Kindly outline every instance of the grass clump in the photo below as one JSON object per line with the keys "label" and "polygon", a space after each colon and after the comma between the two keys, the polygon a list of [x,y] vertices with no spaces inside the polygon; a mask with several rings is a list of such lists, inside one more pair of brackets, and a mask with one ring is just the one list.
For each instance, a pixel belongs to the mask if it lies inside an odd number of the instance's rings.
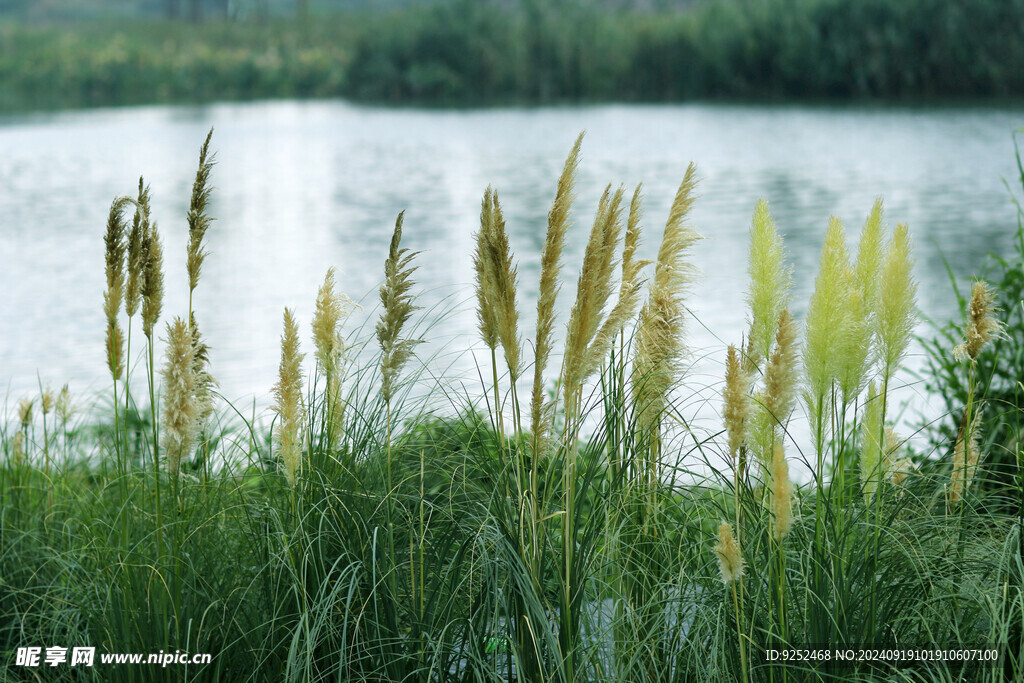
{"label": "grass clump", "polygon": [[[916,316],[908,229],[886,230],[880,202],[870,212],[853,262],[838,219],[829,221],[820,274],[803,327],[789,313],[791,272],[766,202],[757,202],[752,219],[748,336],[725,349],[720,421],[687,407],[700,390],[685,372],[689,293],[699,235],[688,222],[698,178],[688,166],[669,212],[655,262],[640,260],[641,192],[607,188],[597,205],[557,372],[554,335],[562,256],[583,135],[572,146],[555,190],[541,262],[532,394],[520,404],[518,381],[530,370],[523,357],[517,275],[496,189],[484,190],[475,259],[481,339],[493,369],[479,401],[454,394],[445,378],[429,376],[413,350],[425,332],[415,301],[414,254],[402,245],[404,213],[398,214],[385,264],[378,319],[371,336],[343,329],[351,306],[328,271],[317,293],[312,329],[316,363],[303,375],[300,326],[289,308],[284,311],[280,370],[270,424],[218,402],[193,310],[167,324],[168,348],[160,378],[153,372],[153,333],[161,312],[162,257],[143,182],[135,199],[117,199],[107,227],[107,338],[117,340],[121,298],[142,311],[150,405],[135,406],[127,384],[131,355],[112,361],[112,426],[73,425],[69,392],[26,397],[0,432],[0,652],[40,643],[94,646],[100,652],[210,652],[212,663],[146,671],[144,680],[235,681],[469,681],[954,680],[969,674],[962,661],[941,661],[916,671],[889,661],[780,663],[766,651],[824,643],[838,648],[976,648],[999,655],[973,665],[969,680],[1000,681],[1019,673],[1024,652],[1020,518],[1005,512],[1003,495],[978,484],[985,466],[983,389],[973,373],[964,407],[969,426],[915,469],[907,441],[896,435],[885,410]],[[212,154],[206,137],[188,216],[190,294],[199,280]],[[80,672],[81,680],[138,680],[134,669],[109,667]],[[971,356],[972,373],[990,347],[1013,339],[1010,326]],[[790,426],[805,418],[813,443],[802,444]],[[807,484],[793,473],[798,464],[811,471]],[[997,330],[980,312],[972,325]]]}

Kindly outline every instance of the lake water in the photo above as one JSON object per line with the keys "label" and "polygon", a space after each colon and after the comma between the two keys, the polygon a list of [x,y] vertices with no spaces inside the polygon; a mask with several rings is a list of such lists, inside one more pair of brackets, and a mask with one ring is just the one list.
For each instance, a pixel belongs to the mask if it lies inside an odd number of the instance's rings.
{"label": "lake water", "polygon": [[558,174],[577,133],[586,128],[570,237],[564,260],[563,312],[568,309],[584,244],[599,196],[607,184],[645,185],[645,254],[654,254],[672,197],[690,161],[696,162],[701,180],[691,223],[705,236],[692,255],[702,274],[692,293],[689,339],[695,358],[689,381],[716,408],[725,344],[738,342],[745,329],[746,250],[750,219],[757,198],[767,198],[784,239],[795,277],[793,309],[799,320],[806,308],[829,215],[843,219],[852,246],[875,197],[884,197],[887,223],[908,222],[915,248],[920,307],[926,315],[943,320],[956,311],[942,258],[963,278],[981,269],[986,252],[1008,252],[1017,218],[1002,179],[1019,191],[1010,133],[1024,124],[1024,109],[855,109],[735,106],[608,106],[470,111],[389,110],[332,102],[274,102],[177,107],[147,107],[0,118],[0,277],[4,303],[0,317],[0,375],[10,404],[44,384],[69,384],[77,396],[97,396],[109,388],[103,352],[103,232],[111,199],[134,191],[140,173],[152,187],[153,209],[165,242],[166,285],[165,320],[188,310],[185,275],[186,211],[200,144],[212,125],[217,156],[208,257],[194,302],[198,318],[212,348],[212,369],[229,399],[266,406],[278,363],[282,309],[293,306],[304,329],[304,349],[312,359],[309,327],[317,289],[328,267],[337,266],[339,286],[372,315],[395,214],[404,209],[406,245],[421,252],[416,279],[421,305],[455,308],[434,325],[420,355],[440,354],[433,362],[478,387],[471,346],[477,348],[471,260],[481,195],[489,183],[498,189],[519,266],[524,335],[532,335],[540,251]]}

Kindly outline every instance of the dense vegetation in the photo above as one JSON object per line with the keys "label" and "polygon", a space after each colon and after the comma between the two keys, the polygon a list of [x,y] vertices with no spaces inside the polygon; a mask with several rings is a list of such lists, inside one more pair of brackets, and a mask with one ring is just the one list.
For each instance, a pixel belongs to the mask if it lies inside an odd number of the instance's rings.
{"label": "dense vegetation", "polygon": [[[6,680],[31,680],[39,670],[15,664],[17,648],[93,646],[100,653],[211,653],[210,665],[55,667],[46,672],[61,680],[318,681],[501,681],[513,671],[527,681],[1019,680],[1024,666],[1024,554],[1021,509],[1024,493],[1019,436],[1001,460],[1010,485],[986,486],[990,395],[981,369],[988,348],[1019,360],[1024,337],[995,310],[992,286],[977,280],[947,363],[966,378],[962,403],[950,406],[960,426],[931,451],[915,453],[888,421],[887,392],[898,383],[917,313],[907,227],[886,228],[880,202],[869,213],[853,257],[839,220],[830,221],[814,293],[801,324],[789,316],[791,271],[767,204],[758,201],[752,219],[746,340],[722,350],[721,420],[690,419],[699,392],[685,372],[689,252],[699,236],[688,222],[697,175],[692,164],[676,192],[654,264],[634,258],[642,230],[640,192],[607,189],[597,208],[568,321],[556,321],[564,236],[570,219],[581,140],[577,140],[558,179],[543,250],[535,337],[522,343],[517,274],[497,193],[486,188],[475,255],[485,401],[453,394],[455,383],[423,371],[415,349],[424,329],[416,307],[415,262],[425,257],[402,248],[403,216],[399,214],[385,262],[378,323],[368,339],[343,328],[351,304],[328,273],[317,295],[310,356],[292,311],[285,309],[272,424],[221,403],[191,294],[201,283],[213,158],[206,138],[188,212],[189,310],[162,315],[164,256],[146,185],[112,203],[106,230],[105,352],[112,390],[100,425],[75,420],[73,396],[41,387],[0,424],[0,655]],[[997,650],[998,662],[772,662],[766,649],[810,645]],[[999,423],[1020,435],[1022,414],[1003,407]],[[797,443],[787,427],[806,417],[812,443]],[[798,458],[811,468],[810,482],[794,482],[788,469]],[[146,375],[147,396],[128,392],[131,373]],[[935,389],[957,395],[947,374],[935,374]],[[167,334],[166,357],[154,358],[154,335]],[[565,346],[554,349],[555,327],[565,322]]]}
{"label": "dense vegetation", "polygon": [[549,3],[538,0],[451,0],[378,11],[355,9],[296,18],[212,20],[196,25],[156,18],[0,25],[0,109],[236,98],[334,96],[387,103],[484,104],[583,101],[675,101],[696,98],[790,99],[945,99],[1021,97],[1024,85],[1024,0],[971,0],[951,4],[942,0],[720,0],[689,5],[679,10],[633,8],[586,2]]}

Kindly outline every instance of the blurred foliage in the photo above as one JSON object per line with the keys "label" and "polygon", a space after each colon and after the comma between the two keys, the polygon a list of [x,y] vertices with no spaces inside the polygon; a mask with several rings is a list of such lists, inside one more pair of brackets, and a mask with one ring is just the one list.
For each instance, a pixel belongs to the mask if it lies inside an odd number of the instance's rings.
{"label": "blurred foliage", "polygon": [[668,101],[692,98],[779,99],[929,99],[1024,96],[1024,0],[903,0],[710,0],[668,9],[647,2],[632,6],[583,0],[550,3],[539,0],[440,0],[392,5],[371,11],[356,4],[311,4],[311,22],[274,16],[274,3],[231,3],[224,18],[197,24],[149,18],[48,23],[43,21],[0,24],[0,107],[7,109],[239,98],[340,96],[377,102],[455,105],[581,101]]}
{"label": "blurred foliage", "polygon": [[[1021,475],[1024,428],[1021,418],[1024,407],[1024,270],[1024,208],[1014,196],[1018,219],[1014,253],[1006,258],[993,254],[982,275],[993,287],[997,309],[995,316],[1004,325],[1005,336],[996,339],[983,348],[977,360],[976,381],[983,404],[980,429],[983,459],[979,475],[986,489],[1012,495],[1017,488],[1018,513],[1024,515],[1024,479]],[[927,388],[944,402],[944,421],[925,427],[936,453],[946,454],[952,450],[962,421],[968,396],[969,368],[967,363],[954,361],[952,348],[963,340],[963,323],[951,321],[936,327],[936,338],[923,341],[926,355],[927,368],[923,374]],[[956,287],[953,281],[961,315],[965,320],[969,294]],[[1015,135],[1016,157],[1021,186],[1024,187],[1024,167]]]}

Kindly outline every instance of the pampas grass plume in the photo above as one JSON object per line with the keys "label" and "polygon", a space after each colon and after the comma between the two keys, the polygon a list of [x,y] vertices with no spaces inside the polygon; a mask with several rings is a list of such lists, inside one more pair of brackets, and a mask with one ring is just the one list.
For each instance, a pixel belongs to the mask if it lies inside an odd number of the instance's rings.
{"label": "pampas grass plume", "polygon": [[784,264],[784,246],[769,210],[768,203],[762,198],[756,204],[751,228],[748,267],[750,286],[747,297],[752,316],[749,335],[750,359],[756,364],[768,357],[780,313],[788,306],[789,294],[792,281],[792,269]]}
{"label": "pampas grass plume", "polygon": [[193,352],[193,370],[195,379],[194,394],[198,412],[198,421],[201,431],[214,409],[214,390],[219,384],[210,371],[209,347],[204,340],[193,312],[190,317],[189,327]]}
{"label": "pampas grass plume", "polygon": [[492,352],[500,340],[504,350],[506,362],[514,382],[521,372],[521,345],[518,332],[518,311],[516,307],[517,273],[512,261],[512,254],[497,193],[488,186],[482,201],[480,230],[477,235],[477,252],[473,258],[477,274],[478,315],[482,337]]}
{"label": "pampas grass plume", "polygon": [[639,222],[642,214],[641,203],[641,186],[638,185],[633,194],[628,215],[621,267],[621,278],[617,302],[605,319],[594,339],[584,375],[588,376],[597,370],[610,349],[615,338],[625,326],[627,322],[635,317],[640,306],[643,282],[642,273],[644,268],[652,262],[635,258],[635,254],[640,242],[641,231]]}
{"label": "pampas grass plume", "polygon": [[149,230],[150,212],[149,188],[144,183],[144,179],[140,176],[132,228],[129,235],[127,247],[127,258],[128,276],[125,297],[125,307],[126,313],[131,319],[138,310],[141,299],[142,286],[144,281],[145,257],[144,247],[146,236]]}
{"label": "pampas grass plume", "polygon": [[194,352],[192,336],[188,325],[182,318],[178,317],[167,325],[167,337],[166,360],[162,372],[164,387],[163,411],[161,427],[161,445],[166,455],[169,471],[173,476],[178,473],[180,460],[190,455],[194,447],[198,430],[199,408],[195,399],[196,378],[194,370]]}
{"label": "pampas grass plume", "polygon": [[105,235],[105,271],[107,287],[104,297],[104,312],[109,325],[113,325],[119,312],[124,292],[124,259],[126,247],[125,240],[125,226],[123,218],[123,210],[132,201],[126,197],[119,197],[113,201],[109,211]]}
{"label": "pampas grass plume", "polygon": [[66,383],[62,388],[56,400],[56,413],[62,424],[66,427],[74,411],[70,396],[69,386]]}
{"label": "pampas grass plume", "polygon": [[690,163],[673,201],[658,254],[648,299],[640,313],[633,372],[634,399],[639,409],[639,424],[646,429],[651,428],[660,418],[684,351],[683,299],[692,281],[695,269],[686,259],[687,253],[701,237],[698,233],[685,223],[695,198],[693,192],[697,182],[695,165]]}
{"label": "pampas grass plume", "polygon": [[743,367],[739,353],[735,346],[730,345],[727,352],[725,382],[723,393],[723,416],[728,438],[729,455],[732,461],[740,470],[742,477],[743,464],[739,461],[740,451],[746,439],[751,404],[749,392],[749,378]]}
{"label": "pampas grass plume", "polygon": [[613,274],[616,267],[615,255],[622,235],[622,211],[623,191],[621,187],[612,193],[609,185],[602,195],[584,254],[583,264],[577,284],[577,296],[571,311],[567,330],[564,363],[564,387],[567,405],[585,381],[589,370],[599,364],[603,353],[594,347],[592,343],[604,319],[605,307],[613,291]]}
{"label": "pampas grass plume", "polygon": [[912,335],[917,316],[916,309],[916,297],[917,285],[912,276],[913,261],[911,257],[907,225],[899,224],[894,232],[882,265],[875,319],[883,377],[890,378],[904,357]]}
{"label": "pampas grass plume", "polygon": [[828,395],[832,384],[838,374],[838,349],[841,336],[848,327],[849,279],[847,275],[849,264],[843,227],[840,221],[833,217],[830,221],[821,255],[819,270],[809,305],[806,321],[806,337],[804,355],[804,362],[809,388],[809,406],[812,416],[812,424],[820,419],[817,402]]}
{"label": "pampas grass plume", "polygon": [[718,530],[718,542],[714,549],[717,556],[723,584],[728,585],[744,576],[744,562],[741,549],[733,534],[732,526],[727,522],[722,521]]}
{"label": "pampas grass plume", "polygon": [[482,200],[480,220],[481,226],[476,236],[476,251],[473,257],[473,263],[476,275],[477,313],[481,337],[488,349],[495,351],[499,341],[496,317],[497,313],[494,301],[496,297],[491,269],[489,234],[493,221],[493,207],[491,199],[491,188],[488,187]]}
{"label": "pampas grass plume", "polygon": [[779,315],[776,327],[776,338],[774,347],[765,369],[765,382],[764,405],[774,424],[782,425],[786,422],[792,410],[797,392],[798,380],[798,325],[789,313],[788,309],[783,309]]}
{"label": "pampas grass plume", "polygon": [[555,198],[548,214],[548,225],[544,244],[541,253],[541,270],[537,303],[537,318],[535,348],[534,375],[531,402],[531,425],[535,449],[544,441],[548,426],[549,412],[544,395],[544,375],[552,349],[556,299],[559,288],[558,282],[565,235],[569,226],[568,214],[574,198],[573,192],[581,145],[584,135],[581,131],[567,157],[557,184]]}
{"label": "pampas grass plume", "polygon": [[398,214],[385,266],[385,282],[379,290],[383,310],[376,327],[376,333],[382,352],[381,366],[382,380],[382,396],[389,404],[394,394],[397,376],[412,354],[413,348],[420,340],[400,338],[402,329],[412,314],[417,308],[409,291],[414,283],[410,278],[415,269],[410,262],[416,254],[400,247],[404,211]]}
{"label": "pampas grass plume", "polygon": [[142,289],[142,310],[143,330],[148,339],[152,339],[154,327],[160,316],[163,301],[164,287],[162,248],[157,226],[154,221],[145,237],[143,249],[145,256],[144,275]]}
{"label": "pampas grass plume", "polygon": [[290,309],[285,308],[281,341],[281,359],[279,369],[279,379],[272,390],[276,401],[273,408],[278,415],[278,421],[275,434],[278,443],[286,477],[290,485],[294,486],[300,464],[302,443],[301,426],[303,411],[301,394],[302,390],[302,379],[301,362],[304,356],[300,353],[297,323]]}
{"label": "pampas grass plume", "polygon": [[859,394],[864,387],[871,358],[871,338],[872,328],[869,322],[869,312],[863,291],[857,283],[854,270],[847,269],[845,273],[846,281],[845,285],[846,297],[843,314],[838,321],[841,326],[837,331],[837,345],[833,352],[835,356],[837,377],[844,401],[849,401]]}
{"label": "pampas grass plume", "polygon": [[858,246],[858,252],[855,267],[856,286],[861,290],[866,310],[872,312],[875,308],[876,300],[879,293],[880,275],[883,265],[883,244],[884,240],[883,209],[882,199],[877,198],[862,230]]}
{"label": "pampas grass plume", "polygon": [[190,292],[196,288],[201,274],[202,265],[207,254],[203,244],[205,234],[212,220],[206,213],[207,206],[210,196],[209,175],[214,163],[213,156],[209,154],[209,147],[213,132],[211,128],[201,148],[198,168],[192,190],[190,205],[187,215],[189,230],[189,240],[187,250],[187,269]]}
{"label": "pampas grass plume", "polygon": [[19,422],[22,428],[25,429],[32,424],[32,414],[33,400],[28,398],[19,400],[17,409]]}
{"label": "pampas grass plume", "polygon": [[341,365],[345,352],[345,346],[340,329],[344,320],[354,308],[355,304],[343,294],[335,293],[335,269],[330,267],[318,292],[312,325],[315,349],[315,356],[326,379],[325,406],[326,414],[333,426],[332,435],[337,438],[343,418],[343,406],[341,401],[340,386]]}
{"label": "pampas grass plume", "polygon": [[995,311],[994,296],[986,283],[982,281],[975,281],[972,285],[972,294],[968,309],[968,319],[965,331],[965,341],[954,348],[954,356],[957,361],[968,360],[972,363],[976,362],[981,350],[989,341],[1002,334],[1002,324],[992,316]]}

